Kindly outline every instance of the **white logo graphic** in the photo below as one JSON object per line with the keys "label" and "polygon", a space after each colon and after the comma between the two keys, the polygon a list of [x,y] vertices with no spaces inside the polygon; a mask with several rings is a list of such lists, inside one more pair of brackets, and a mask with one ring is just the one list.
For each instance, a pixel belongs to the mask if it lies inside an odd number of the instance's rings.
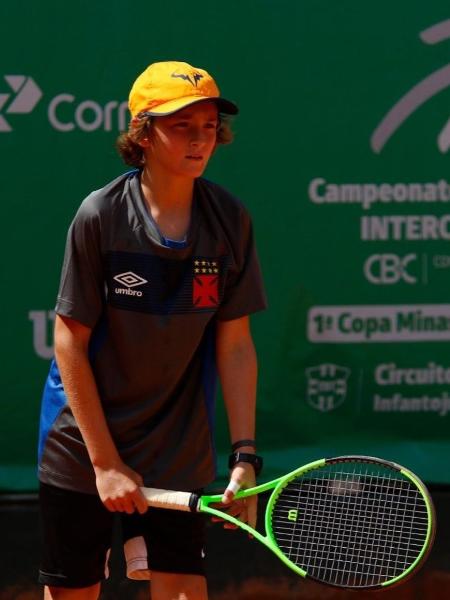
{"label": "white logo graphic", "polygon": [[364,274],[369,282],[376,285],[390,285],[398,283],[401,280],[408,284],[413,284],[417,283],[417,278],[407,272],[407,268],[409,264],[417,259],[417,254],[409,254],[403,257],[393,254],[374,254],[367,259],[364,265]]}
{"label": "white logo graphic", "polygon": [[143,285],[149,281],[137,275],[131,271],[127,271],[116,276],[114,276],[114,280],[123,285],[127,288],[115,288],[115,294],[128,295],[142,297],[143,295],[142,291],[130,289],[132,288]]}
{"label": "white logo graphic", "polygon": [[124,285],[130,288],[133,287],[145,284],[148,281],[137,275],[131,271],[129,271],[118,275],[114,277],[115,280]]}
{"label": "white logo graphic", "polygon": [[330,363],[326,363],[313,367],[305,369],[307,380],[307,402],[314,408],[322,412],[328,412],[335,409],[345,401],[347,393],[347,381],[351,373],[350,369]]}
{"label": "white logo graphic", "polygon": [[[98,130],[111,131],[115,128],[125,130],[128,117],[128,105],[126,101],[120,101],[112,100],[101,104],[92,99],[78,100],[74,95],[67,93],[60,93],[51,99],[47,108],[47,114],[50,125],[57,131],[68,132],[79,129],[85,132],[90,132]],[[1,113],[14,114],[23,114],[32,112],[34,108],[43,95],[42,91],[31,77],[20,75],[5,75],[4,79],[15,94],[15,96],[5,110],[3,110],[11,98],[12,93],[0,93],[0,132],[12,132],[12,127]]]}
{"label": "white logo graphic", "polygon": [[[374,152],[379,153],[390,138],[404,122],[426,102],[443,90],[450,86],[450,63],[434,72],[415,85],[391,108],[374,131],[370,143]],[[450,38],[450,18],[422,31],[419,36],[425,44],[435,44]],[[444,154],[450,149],[450,118],[439,134],[437,140],[438,149]]]}
{"label": "white logo graphic", "polygon": [[[42,96],[42,92],[31,77],[27,77],[23,75],[7,75],[3,77],[16,95],[5,111],[9,114],[24,114],[32,112],[32,111]],[[7,132],[12,131],[12,128],[6,119],[0,113],[0,131]],[[0,95],[0,112],[10,98],[11,94],[5,93]]]}

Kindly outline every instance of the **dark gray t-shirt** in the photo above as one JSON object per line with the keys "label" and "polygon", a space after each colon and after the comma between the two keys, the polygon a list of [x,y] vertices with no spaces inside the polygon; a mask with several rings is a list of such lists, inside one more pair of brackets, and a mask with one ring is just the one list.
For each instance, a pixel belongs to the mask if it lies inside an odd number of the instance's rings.
{"label": "dark gray t-shirt", "polygon": [[[204,179],[196,179],[190,227],[185,247],[175,249],[167,247],[148,213],[142,196],[138,170],[124,175],[87,197],[81,205],[69,230],[56,309],[59,315],[70,317],[93,329],[89,351],[91,364],[110,431],[124,462],[141,474],[146,485],[180,489],[194,489],[209,484],[215,477],[213,414],[216,377],[214,355],[216,320],[232,320],[265,308],[266,304],[249,216],[243,205],[222,188]],[[93,469],[85,446],[66,399],[57,365],[53,361],[44,391],[39,448],[39,477],[41,481],[62,487],[92,493],[96,492]]]}

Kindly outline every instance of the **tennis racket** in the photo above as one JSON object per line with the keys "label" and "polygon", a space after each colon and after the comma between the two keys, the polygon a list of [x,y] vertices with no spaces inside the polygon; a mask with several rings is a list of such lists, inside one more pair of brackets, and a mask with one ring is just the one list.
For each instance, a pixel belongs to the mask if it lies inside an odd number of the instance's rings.
{"label": "tennis racket", "polygon": [[222,494],[210,496],[150,488],[141,488],[150,506],[212,514],[232,523],[249,533],[275,553],[287,566],[300,575],[328,585],[351,589],[386,588],[406,580],[422,565],[432,545],[435,531],[435,513],[431,498],[425,486],[415,474],[400,465],[376,458],[363,456],[343,456],[309,463],[282,477],[237,493],[235,498],[240,500],[272,489],[265,513],[265,536],[227,513],[211,505],[221,503]]}

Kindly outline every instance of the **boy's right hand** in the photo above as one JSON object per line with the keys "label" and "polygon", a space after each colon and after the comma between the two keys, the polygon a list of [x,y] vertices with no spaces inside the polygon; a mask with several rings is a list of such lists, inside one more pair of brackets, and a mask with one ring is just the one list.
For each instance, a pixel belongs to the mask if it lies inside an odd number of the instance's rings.
{"label": "boy's right hand", "polygon": [[137,511],[142,515],[147,511],[148,507],[147,503],[139,488],[143,486],[143,480],[141,476],[123,463],[109,468],[94,467],[96,478],[96,485],[101,500],[107,509],[112,512],[124,512],[131,514]]}

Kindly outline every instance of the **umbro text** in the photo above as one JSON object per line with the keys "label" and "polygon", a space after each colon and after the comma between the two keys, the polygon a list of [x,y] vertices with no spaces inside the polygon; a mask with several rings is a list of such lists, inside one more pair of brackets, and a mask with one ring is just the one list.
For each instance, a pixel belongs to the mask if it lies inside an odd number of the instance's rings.
{"label": "umbro text", "polygon": [[140,297],[142,297],[144,293],[138,290],[135,290],[128,288],[115,288],[115,294],[128,295]]}

